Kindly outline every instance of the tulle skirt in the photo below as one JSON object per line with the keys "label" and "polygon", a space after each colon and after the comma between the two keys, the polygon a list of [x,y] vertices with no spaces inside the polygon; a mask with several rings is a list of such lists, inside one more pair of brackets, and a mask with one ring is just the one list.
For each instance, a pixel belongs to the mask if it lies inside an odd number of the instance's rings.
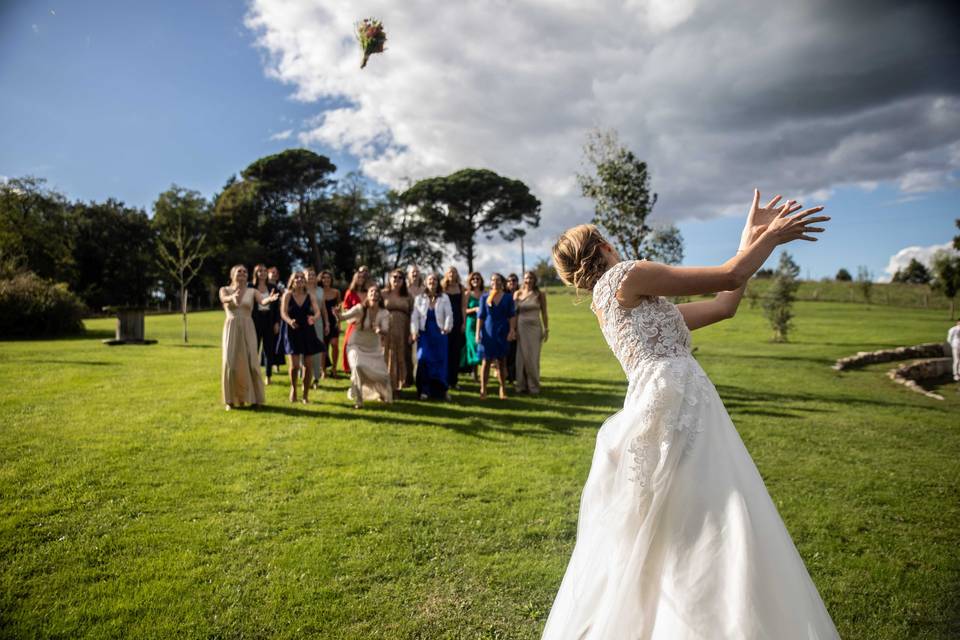
{"label": "tulle skirt", "polygon": [[591,469],[582,494],[576,544],[544,631],[544,640],[702,640],[707,639],[822,640],[840,637],[755,467],[711,382],[693,357],[653,359],[631,378],[624,408],[605,422],[599,432]]}

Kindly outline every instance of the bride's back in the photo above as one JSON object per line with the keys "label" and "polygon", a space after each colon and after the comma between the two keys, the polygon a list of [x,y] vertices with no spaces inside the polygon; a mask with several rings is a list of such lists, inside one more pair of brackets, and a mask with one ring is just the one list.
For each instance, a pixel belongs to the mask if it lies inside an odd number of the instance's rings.
{"label": "bride's back", "polygon": [[623,307],[617,299],[616,294],[621,282],[636,262],[631,260],[618,263],[605,272],[597,281],[593,291],[592,307],[598,317],[604,337],[621,364],[628,377],[641,368],[645,361],[690,357],[690,333],[677,307],[663,297],[645,298],[638,306],[631,308]]}

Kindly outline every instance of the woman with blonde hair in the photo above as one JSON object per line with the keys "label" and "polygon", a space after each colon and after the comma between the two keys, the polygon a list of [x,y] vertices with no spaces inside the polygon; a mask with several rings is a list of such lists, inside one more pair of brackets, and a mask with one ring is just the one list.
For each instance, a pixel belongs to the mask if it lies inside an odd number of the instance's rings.
{"label": "woman with blonde hair", "polygon": [[290,356],[289,376],[290,382],[290,402],[296,402],[298,377],[302,365],[303,368],[302,383],[302,402],[307,404],[312,375],[312,356],[322,351],[322,344],[318,338],[315,326],[323,321],[320,309],[315,297],[308,292],[306,274],[302,271],[296,271],[290,277],[287,288],[281,300],[280,312],[283,323],[281,327],[279,343],[282,352]]}
{"label": "woman with blonde hair", "polygon": [[465,320],[464,329],[465,344],[461,356],[460,365],[463,370],[468,370],[472,373],[474,380],[477,380],[477,368],[481,362],[476,328],[480,302],[485,290],[483,276],[478,272],[471,272],[467,279],[467,290],[463,304]]}
{"label": "woman with blonde hair", "polygon": [[452,312],[452,327],[448,335],[448,354],[447,363],[449,388],[454,389],[458,388],[458,382],[461,365],[461,357],[465,344],[465,315],[467,300],[464,289],[461,283],[458,270],[453,266],[449,266],[441,282],[441,289],[448,297]]}
{"label": "woman with blonde hair", "polygon": [[418,395],[421,400],[432,399],[449,399],[448,370],[447,364],[448,350],[448,336],[453,326],[452,310],[448,296],[440,290],[440,278],[435,274],[429,274],[423,292],[415,298],[410,327],[412,339],[418,344],[417,355],[416,385]]}
{"label": "woman with blonde hair", "polygon": [[[706,267],[672,266],[644,260],[623,260],[594,225],[580,225],[562,233],[552,252],[559,277],[567,284],[593,293],[592,307],[607,342],[629,378],[623,409],[606,421],[598,433],[596,451],[581,499],[576,545],[542,635],[546,640],[569,639],[646,638],[652,640],[686,638],[723,638],[802,640],[839,638],[834,625],[713,385],[690,351],[690,331],[733,317],[748,281],[779,244],[811,239],[824,228],[809,226],[830,219],[815,215],[822,207],[803,210],[794,200],[777,207],[779,195],[761,208],[756,190],[736,254],[721,265]],[[714,299],[674,305],[666,296],[692,296],[714,293]]]}
{"label": "woman with blonde hair", "polygon": [[226,410],[246,404],[258,406],[265,402],[264,384],[259,372],[259,357],[257,345],[257,334],[252,314],[255,305],[268,305],[278,298],[276,291],[264,296],[258,289],[248,286],[248,273],[244,265],[235,265],[230,272],[230,284],[219,289],[219,298],[226,314],[222,335],[222,371],[221,375],[222,397]]}
{"label": "woman with blonde hair", "polygon": [[410,321],[414,299],[409,295],[403,270],[395,269],[390,273],[387,288],[383,295],[384,305],[389,314],[388,331],[384,341],[384,353],[393,388],[396,394],[407,385],[407,380],[412,377],[412,363],[409,357],[410,346],[412,342],[410,330]]}
{"label": "woman with blonde hair", "polygon": [[324,373],[325,359],[324,355],[327,349],[326,338],[330,331],[330,321],[328,317],[326,304],[324,303],[325,295],[323,286],[317,276],[316,268],[309,266],[304,269],[304,275],[306,279],[308,292],[321,312],[318,321],[313,325],[322,349],[311,357],[312,383],[312,388],[318,388],[321,377],[325,377]]}
{"label": "woman with blonde hair", "polygon": [[480,372],[480,398],[486,398],[490,368],[491,364],[496,365],[500,399],[506,399],[507,361],[509,350],[509,342],[516,339],[516,321],[513,297],[506,292],[506,281],[500,273],[493,273],[490,280],[491,284],[490,291],[483,295],[480,301],[477,317],[476,340],[479,345],[478,351],[481,359]]}
{"label": "woman with blonde hair", "polygon": [[538,288],[537,274],[528,270],[524,275],[522,286],[514,294],[514,300],[517,312],[516,387],[519,393],[540,394],[540,360],[542,343],[546,341],[549,334],[546,294]]}

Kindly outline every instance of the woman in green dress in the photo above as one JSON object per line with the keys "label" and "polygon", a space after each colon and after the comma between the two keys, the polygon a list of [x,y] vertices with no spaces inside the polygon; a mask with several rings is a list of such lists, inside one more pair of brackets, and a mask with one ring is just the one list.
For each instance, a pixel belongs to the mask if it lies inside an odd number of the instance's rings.
{"label": "woman in green dress", "polygon": [[461,363],[462,370],[472,372],[474,379],[477,380],[477,368],[481,362],[478,349],[478,343],[476,339],[476,332],[477,316],[480,303],[480,299],[484,292],[484,282],[482,276],[479,272],[472,272],[469,276],[467,282],[468,289],[466,296],[465,316],[466,320],[464,327],[465,335],[465,347],[462,352]]}

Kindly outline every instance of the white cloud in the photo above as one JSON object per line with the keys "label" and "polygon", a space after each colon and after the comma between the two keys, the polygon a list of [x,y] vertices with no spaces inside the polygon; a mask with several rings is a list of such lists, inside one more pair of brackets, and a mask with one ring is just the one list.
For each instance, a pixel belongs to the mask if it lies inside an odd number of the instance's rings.
{"label": "white cloud", "polygon": [[[300,143],[353,154],[365,174],[388,185],[468,167],[485,167],[526,182],[543,202],[543,224],[527,240],[548,248],[559,229],[591,217],[590,204],[580,197],[573,176],[580,167],[580,150],[586,132],[595,125],[618,128],[624,141],[650,164],[654,189],[661,195],[654,214],[660,222],[744,212],[753,188],[823,201],[840,185],[857,185],[868,190],[889,181],[911,194],[951,184],[960,165],[960,89],[953,73],[938,66],[936,53],[950,31],[928,6],[799,0],[772,4],[751,0],[711,3],[704,0],[522,0],[467,3],[409,0],[401,5],[385,0],[289,0],[283,3],[252,0],[246,22],[265,54],[267,74],[290,85],[299,100],[333,99],[336,106],[314,118],[299,136]],[[353,35],[354,23],[365,15],[383,18],[388,36],[387,51],[359,70],[360,49]],[[482,265],[495,250],[481,251]]]}
{"label": "white cloud", "polygon": [[958,253],[952,247],[952,242],[947,242],[942,244],[927,246],[912,246],[902,249],[892,256],[890,258],[887,265],[884,270],[886,274],[879,277],[877,281],[884,282],[890,282],[893,276],[898,270],[906,267],[912,259],[916,259],[927,267],[930,267],[932,257],[938,251],[944,250],[953,253]]}
{"label": "white cloud", "polygon": [[274,134],[269,137],[270,141],[283,141],[289,139],[293,133],[293,129],[287,129]]}

